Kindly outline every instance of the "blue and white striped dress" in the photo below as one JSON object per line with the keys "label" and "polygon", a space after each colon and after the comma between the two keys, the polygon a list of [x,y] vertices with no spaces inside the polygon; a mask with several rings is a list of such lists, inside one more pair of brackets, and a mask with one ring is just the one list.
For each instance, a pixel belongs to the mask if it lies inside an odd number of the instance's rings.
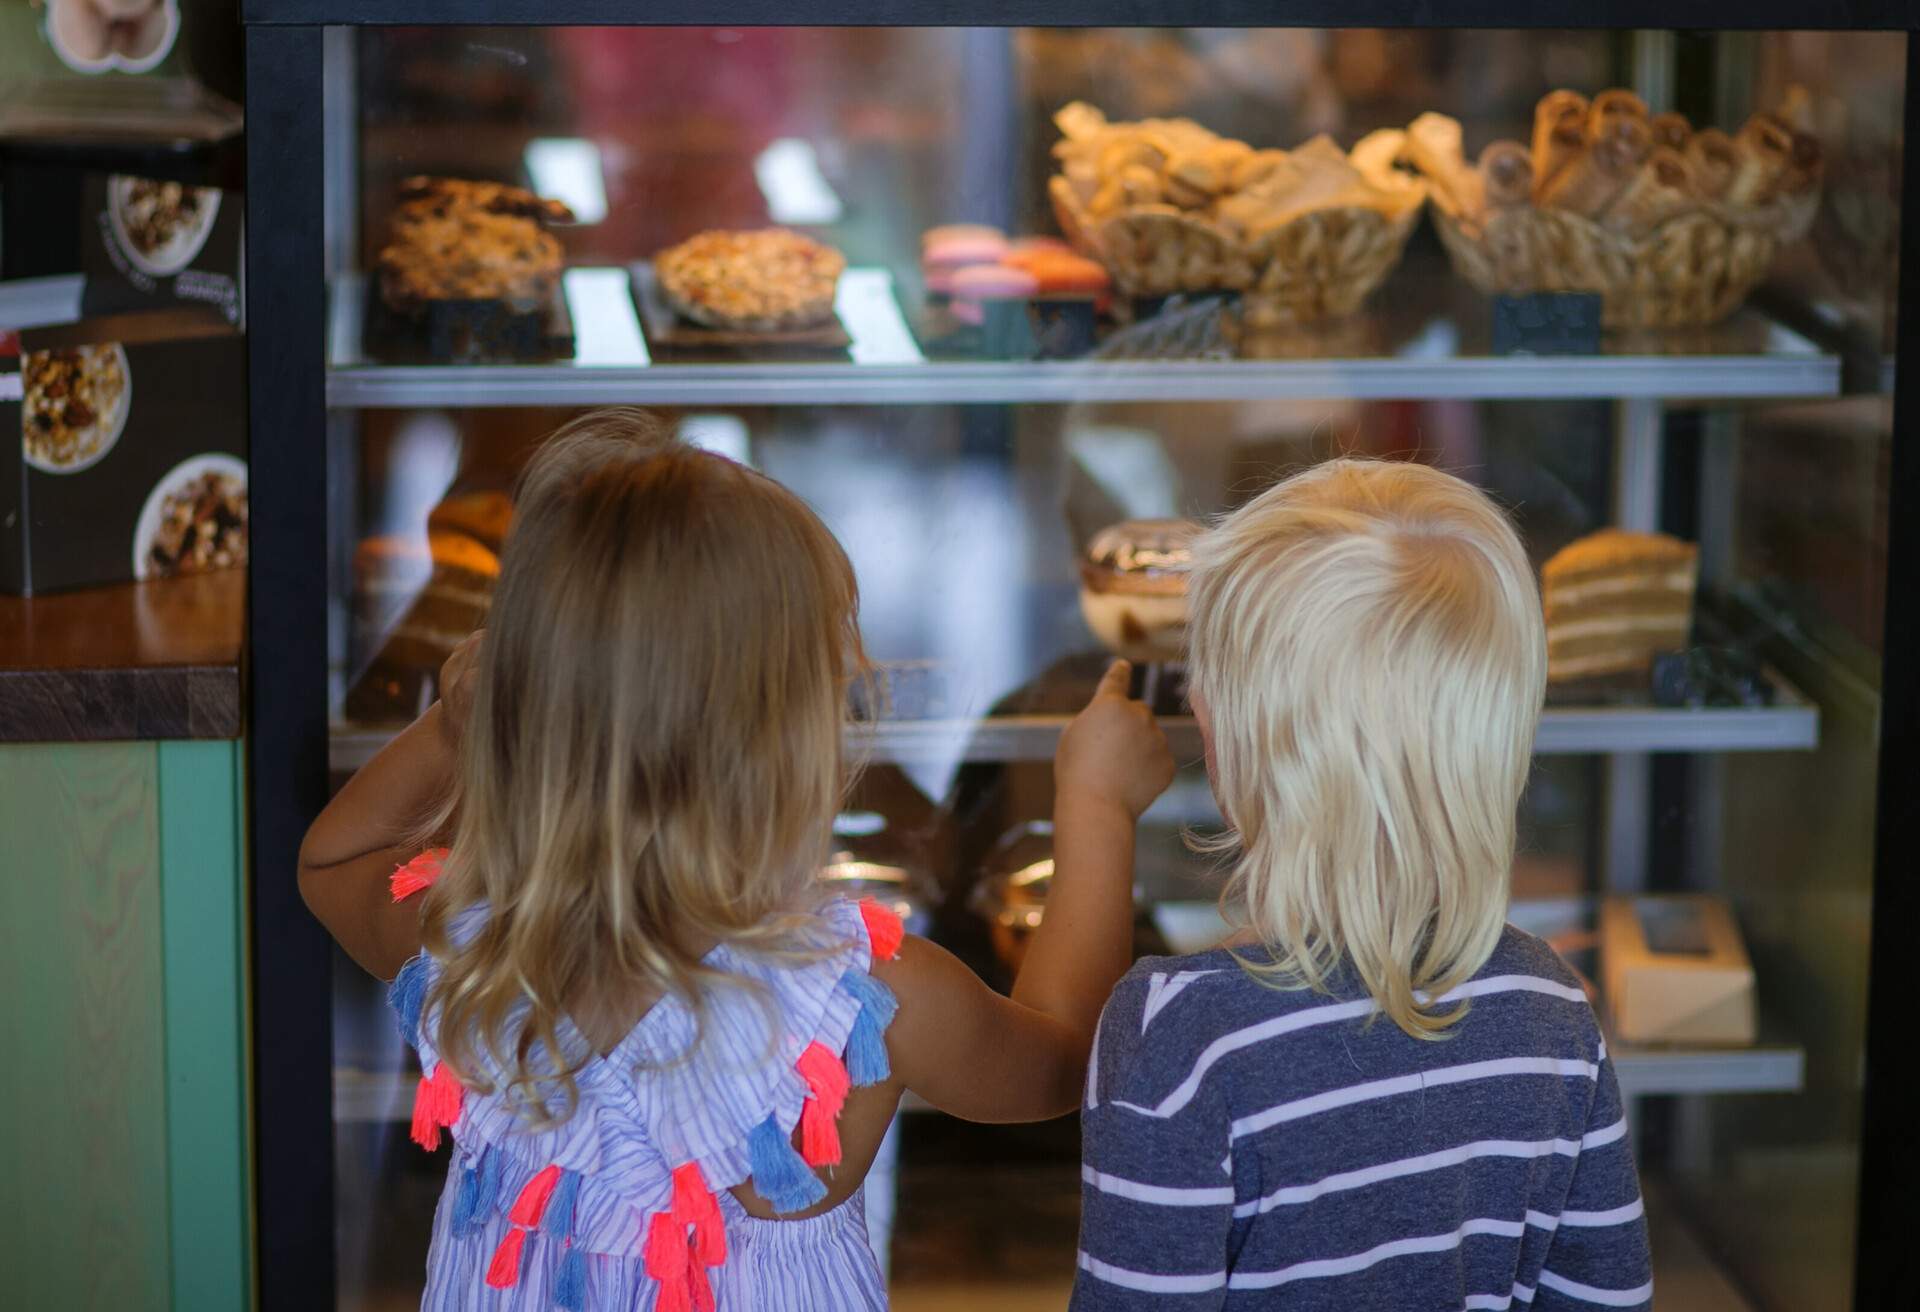
{"label": "blue and white striped dress", "polygon": [[[756,987],[720,988],[709,994],[698,1034],[693,1009],[675,997],[662,998],[615,1048],[579,1071],[577,1108],[559,1125],[532,1130],[499,1092],[483,1095],[456,1086],[438,1064],[432,1012],[421,1018],[421,1001],[438,967],[423,953],[396,980],[391,994],[403,1032],[418,1047],[424,1076],[415,1111],[415,1139],[435,1143],[439,1124],[452,1131],[454,1155],[434,1222],[423,1310],[626,1312],[793,1312],[886,1307],[885,1287],[867,1238],[861,1193],[820,1216],[794,1222],[749,1217],[728,1190],[747,1181],[779,1212],[803,1211],[824,1196],[825,1186],[791,1141],[797,1125],[836,1106],[849,1084],[872,1084],[887,1075],[883,1032],[895,1006],[890,993],[868,974],[876,942],[890,954],[899,932],[876,907],[832,899],[820,911],[819,959],[788,964],[721,945],[706,962]],[[455,918],[452,938],[462,944],[486,924],[486,907],[474,907]],[[561,1045],[585,1044],[578,1032],[562,1025]]]}
{"label": "blue and white striped dress", "polygon": [[1102,1015],[1083,1108],[1083,1210],[1075,1312],[1133,1309],[1445,1312],[1645,1308],[1653,1299],[1649,1247],[1621,1098],[1602,1035],[1579,983],[1545,944],[1509,926],[1489,962],[1451,997],[1472,997],[1472,1011],[1437,1042],[1414,1039],[1390,1023],[1350,976],[1336,981],[1330,995],[1270,989],[1250,976],[1224,951],[1142,961],[1123,979]]}

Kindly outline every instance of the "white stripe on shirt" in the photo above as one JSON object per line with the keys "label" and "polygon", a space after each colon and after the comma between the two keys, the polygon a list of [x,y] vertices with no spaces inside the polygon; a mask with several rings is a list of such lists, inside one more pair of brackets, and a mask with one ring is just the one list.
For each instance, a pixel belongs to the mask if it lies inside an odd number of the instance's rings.
{"label": "white stripe on shirt", "polygon": [[1349,1105],[1451,1084],[1516,1075],[1551,1075],[1597,1079],[1599,1066],[1583,1060],[1536,1057],[1514,1057],[1477,1062],[1362,1083],[1283,1103],[1232,1123],[1229,1139],[1236,1140],[1272,1126]]}
{"label": "white stripe on shirt", "polygon": [[1381,1244],[1364,1252],[1343,1257],[1308,1261],[1267,1272],[1239,1271],[1230,1274],[1228,1284],[1231,1289],[1268,1289],[1299,1280],[1346,1275],[1365,1270],[1383,1261],[1406,1255],[1448,1251],[1459,1247],[1468,1238],[1479,1234],[1518,1239],[1525,1231],[1524,1223],[1496,1218],[1474,1218],[1464,1222],[1453,1232],[1438,1235],[1409,1237]]}
{"label": "white stripe on shirt", "polygon": [[[1240,1049],[1302,1029],[1368,1015],[1378,1010],[1377,1002],[1370,998],[1313,1007],[1274,1018],[1219,1037],[1203,1050],[1189,1075],[1157,1105],[1151,1108],[1123,1102],[1114,1104],[1155,1117],[1170,1117],[1188,1104],[1197,1093],[1208,1070],[1221,1059]],[[1533,992],[1587,1005],[1586,995],[1580,988],[1529,975],[1505,975],[1470,981],[1442,995],[1438,1004],[1509,992]],[[1428,995],[1416,992],[1416,998],[1425,1006]],[[1604,1059],[1604,1046],[1595,1060]]]}
{"label": "white stripe on shirt", "polygon": [[1482,1294],[1470,1295],[1463,1304],[1462,1312],[1506,1312],[1515,1301],[1528,1304],[1534,1300],[1536,1289],[1516,1282],[1509,1293],[1504,1295]]}
{"label": "white stripe on shirt", "polygon": [[1210,1206],[1233,1203],[1232,1186],[1208,1187],[1175,1187],[1146,1184],[1099,1172],[1089,1165],[1083,1165],[1083,1181],[1108,1194],[1140,1202],[1169,1206]]}
{"label": "white stripe on shirt", "polygon": [[1104,1263],[1082,1250],[1078,1256],[1079,1267],[1102,1281],[1125,1288],[1148,1292],[1172,1294],[1206,1292],[1220,1288],[1228,1282],[1226,1270],[1194,1275],[1164,1275],[1141,1272]]}
{"label": "white stripe on shirt", "polygon": [[1633,1307],[1651,1301],[1654,1286],[1651,1281],[1637,1288],[1626,1290],[1608,1290],[1576,1282],[1543,1270],[1538,1279],[1538,1285],[1581,1301],[1609,1307]]}
{"label": "white stripe on shirt", "polygon": [[[1470,1160],[1491,1157],[1533,1159],[1554,1155],[1577,1157],[1587,1140],[1553,1139],[1530,1141],[1508,1140],[1481,1140],[1451,1148],[1330,1175],[1308,1184],[1285,1187],[1235,1208],[1236,1218],[1255,1215],[1283,1206],[1303,1204],[1328,1194],[1462,1164]],[[1624,1133],[1624,1120],[1618,1123]]]}

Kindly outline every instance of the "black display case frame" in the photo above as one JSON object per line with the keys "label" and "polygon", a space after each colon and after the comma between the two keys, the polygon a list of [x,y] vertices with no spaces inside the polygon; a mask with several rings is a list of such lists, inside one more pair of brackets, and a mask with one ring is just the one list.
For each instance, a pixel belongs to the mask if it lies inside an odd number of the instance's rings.
{"label": "black display case frame", "polygon": [[[258,1302],[271,1310],[335,1307],[329,942],[301,903],[294,876],[303,832],[328,798],[326,288],[323,272],[323,28],[336,25],[1229,26],[1903,31],[1908,33],[1899,288],[1901,305],[1920,305],[1920,49],[1920,0],[1742,0],[1615,0],[1583,10],[1503,0],[1040,0],[455,0],[244,0],[246,78],[251,556],[250,822]],[[1920,1141],[1905,1122],[1920,1067],[1909,1044],[1904,942],[1920,911],[1920,526],[1905,508],[1920,503],[1920,363],[1897,369],[1895,381],[1868,1005],[1854,1306],[1863,1312],[1911,1306],[1920,1286]],[[1899,317],[1895,359],[1920,362],[1920,312]]]}

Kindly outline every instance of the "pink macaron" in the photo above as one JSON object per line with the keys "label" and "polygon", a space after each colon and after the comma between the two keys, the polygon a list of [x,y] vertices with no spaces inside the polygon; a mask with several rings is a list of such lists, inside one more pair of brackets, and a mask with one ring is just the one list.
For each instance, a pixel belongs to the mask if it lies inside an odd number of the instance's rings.
{"label": "pink macaron", "polygon": [[988,264],[970,266],[957,270],[951,277],[952,313],[961,321],[977,325],[985,321],[984,304],[989,301],[1030,299],[1040,290],[1038,280],[1028,271],[1002,265]]}

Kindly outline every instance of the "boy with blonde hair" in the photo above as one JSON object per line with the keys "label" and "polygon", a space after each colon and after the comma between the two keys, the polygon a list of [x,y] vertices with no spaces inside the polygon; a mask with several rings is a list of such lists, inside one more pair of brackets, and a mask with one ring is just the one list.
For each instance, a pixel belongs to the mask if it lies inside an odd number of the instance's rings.
{"label": "boy with blonde hair", "polygon": [[1544,690],[1545,642],[1537,586],[1513,526],[1483,494],[1456,478],[1419,465],[1336,460],[1278,485],[1220,523],[1198,545],[1190,627],[1192,695],[1232,865],[1221,906],[1236,933],[1220,950],[1139,962],[1116,989],[1102,1017],[1083,1107],[1084,1207],[1075,1309],[1204,1308],[1425,1310],[1642,1308],[1653,1298],[1644,1216],[1619,1091],[1603,1038],[1577,980],[1543,943],[1503,923],[1516,820]]}

